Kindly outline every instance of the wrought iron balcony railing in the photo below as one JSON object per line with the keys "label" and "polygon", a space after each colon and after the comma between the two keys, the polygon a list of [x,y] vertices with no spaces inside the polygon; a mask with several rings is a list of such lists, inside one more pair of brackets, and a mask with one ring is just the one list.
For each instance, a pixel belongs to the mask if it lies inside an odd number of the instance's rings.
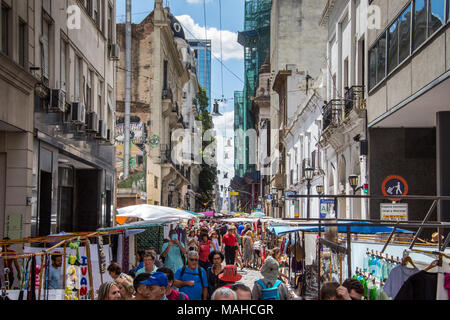
{"label": "wrought iron balcony railing", "polygon": [[345,95],[345,106],[344,108],[345,112],[345,116],[347,117],[353,109],[364,109],[365,107],[364,98],[364,94],[365,86],[351,86],[353,87],[347,89]]}
{"label": "wrought iron balcony railing", "polygon": [[323,108],[323,130],[325,131],[328,127],[332,126],[336,126],[340,124],[342,119],[342,114],[343,104],[342,100],[336,99],[332,100],[330,100]]}

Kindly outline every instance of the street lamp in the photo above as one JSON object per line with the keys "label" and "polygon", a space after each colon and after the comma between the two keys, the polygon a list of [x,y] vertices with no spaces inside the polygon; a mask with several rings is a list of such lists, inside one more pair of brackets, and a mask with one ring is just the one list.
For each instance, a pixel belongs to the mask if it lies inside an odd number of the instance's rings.
{"label": "street lamp", "polygon": [[308,167],[309,168],[305,168],[305,178],[307,181],[308,194],[307,207],[307,220],[310,220],[310,197],[311,182],[313,178],[314,174],[314,168]]}
{"label": "street lamp", "polygon": [[324,186],[322,185],[318,185],[317,184],[316,189],[318,195],[323,195],[324,191]]}
{"label": "street lamp", "polygon": [[172,182],[170,183],[169,183],[170,199],[169,207],[173,206],[172,205],[173,197],[173,193],[175,190],[175,184],[176,183]]}
{"label": "street lamp", "polygon": [[359,176],[357,175],[350,175],[348,178],[349,183],[353,190],[354,194],[355,195],[357,191],[363,188],[362,186],[358,186],[359,184]]}

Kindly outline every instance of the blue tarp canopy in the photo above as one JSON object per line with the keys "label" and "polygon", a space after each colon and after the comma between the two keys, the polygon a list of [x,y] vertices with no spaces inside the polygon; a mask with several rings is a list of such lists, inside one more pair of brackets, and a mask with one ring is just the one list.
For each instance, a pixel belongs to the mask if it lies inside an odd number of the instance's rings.
{"label": "blue tarp canopy", "polygon": [[[350,232],[360,234],[372,234],[387,233],[391,233],[394,227],[380,226],[375,226],[368,222],[338,222],[338,224],[346,224],[343,226],[338,226],[338,232],[343,233],[347,233],[347,224],[367,224],[367,226],[359,226],[361,225],[354,226],[350,226]],[[276,235],[279,236],[293,232],[301,231],[310,232],[318,232],[320,227],[316,226],[271,226],[270,231]],[[407,230],[397,228],[395,233],[414,233],[414,232]],[[321,226],[321,232],[325,232],[325,227]]]}

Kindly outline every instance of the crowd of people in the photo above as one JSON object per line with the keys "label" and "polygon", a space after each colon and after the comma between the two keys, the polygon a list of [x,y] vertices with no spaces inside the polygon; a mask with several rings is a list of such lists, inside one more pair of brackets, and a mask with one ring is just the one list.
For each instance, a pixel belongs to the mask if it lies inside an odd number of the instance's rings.
{"label": "crowd of people", "polygon": [[[181,237],[179,230],[171,230],[158,253],[156,248],[138,251],[136,257],[136,265],[125,274],[117,262],[113,262],[108,266],[107,270],[113,281],[103,283],[96,292],[97,300],[291,300],[295,298],[290,289],[288,276],[281,272],[283,266],[282,249],[276,247],[267,253],[262,242],[263,235],[259,220],[257,224],[230,224],[204,221],[196,228],[184,229],[185,237]],[[334,282],[324,283],[321,287],[320,300],[361,300],[364,295],[363,286],[358,280],[351,278],[341,284]],[[50,289],[62,289],[62,280],[60,273],[62,262],[62,255],[52,255],[48,283]],[[259,272],[260,278],[253,282],[252,289],[242,282],[244,268]],[[13,264],[11,259],[8,263],[9,270],[13,270]],[[10,279],[14,277],[14,273],[10,272]]]}
{"label": "crowd of people", "polygon": [[[115,262],[111,263],[107,269],[114,281],[102,284],[98,292],[98,300],[286,300],[290,299],[287,282],[280,274],[280,250],[276,249],[265,258],[261,252],[261,240],[262,232],[259,221],[254,227],[250,224],[231,224],[203,221],[198,227],[186,230],[185,242],[181,240],[177,230],[171,230],[163,243],[159,256],[154,248],[137,252],[137,264],[127,274],[123,273],[119,264]],[[254,283],[253,288],[249,287],[241,281],[243,276],[240,272],[245,268],[258,270],[262,277]]]}

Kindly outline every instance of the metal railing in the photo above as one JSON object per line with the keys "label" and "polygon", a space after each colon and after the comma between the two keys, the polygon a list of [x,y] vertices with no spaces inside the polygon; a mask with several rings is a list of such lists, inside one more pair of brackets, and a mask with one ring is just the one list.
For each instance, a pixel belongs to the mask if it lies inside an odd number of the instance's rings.
{"label": "metal railing", "polygon": [[323,108],[323,130],[325,131],[328,127],[332,126],[336,126],[340,124],[342,119],[342,110],[343,104],[342,100],[334,99],[335,100],[330,100]]}
{"label": "metal railing", "polygon": [[345,102],[344,106],[345,116],[347,117],[353,109],[364,109],[365,107],[364,98],[364,94],[365,86],[353,86],[346,90],[345,95]]}

